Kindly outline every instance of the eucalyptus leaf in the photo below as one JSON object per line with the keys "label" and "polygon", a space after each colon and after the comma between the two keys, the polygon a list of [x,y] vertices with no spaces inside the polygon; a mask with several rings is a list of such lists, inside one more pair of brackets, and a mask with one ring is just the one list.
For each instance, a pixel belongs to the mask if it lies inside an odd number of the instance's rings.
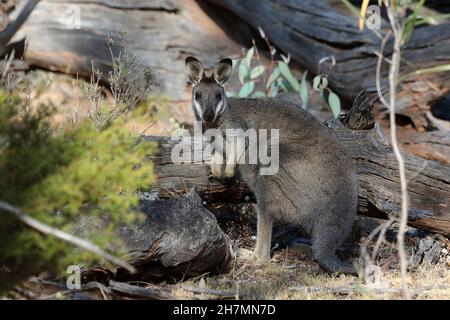
{"label": "eucalyptus leaf", "polygon": [[313,89],[316,91],[321,91],[328,87],[328,82],[327,78],[322,75],[318,75],[314,77],[313,82]]}
{"label": "eucalyptus leaf", "polygon": [[290,70],[287,64],[282,61],[279,61],[278,63],[280,71],[284,78],[288,81],[290,85],[294,90],[298,92],[300,90],[300,86],[299,82],[295,79]]}
{"label": "eucalyptus leaf", "polygon": [[280,54],[281,57],[284,63],[288,64],[289,63],[291,58],[290,54],[289,52],[288,56],[286,56],[282,54]]}
{"label": "eucalyptus leaf", "polygon": [[239,79],[242,85],[243,84],[244,84],[248,78],[248,69],[243,61],[242,60],[239,66]]}
{"label": "eucalyptus leaf", "polygon": [[272,97],[276,97],[279,91],[279,85],[278,87],[277,81],[273,81],[271,86],[269,96]]}
{"label": "eucalyptus leaf", "polygon": [[252,97],[257,98],[261,98],[266,96],[264,92],[260,91],[257,91],[253,93]]}
{"label": "eucalyptus leaf", "polygon": [[261,38],[266,39],[266,37],[265,33],[261,27],[258,27],[258,30],[260,34]]}
{"label": "eucalyptus leaf", "polygon": [[251,65],[251,61],[253,57],[255,50],[253,46],[252,48],[250,48],[247,52],[245,59],[244,59],[246,67],[248,68],[246,69],[250,69]]}
{"label": "eucalyptus leaf", "polygon": [[235,97],[236,96],[236,92],[232,91],[227,91],[226,94],[227,97]]}
{"label": "eucalyptus leaf", "polygon": [[266,89],[267,88],[271,87],[272,83],[275,82],[280,75],[280,70],[277,66],[276,68],[274,68],[271,75],[270,75],[266,85]]}
{"label": "eucalyptus leaf", "polygon": [[404,29],[402,36],[402,43],[404,43],[408,41],[412,33],[414,28],[416,25],[418,15],[420,10],[423,6],[425,4],[425,0],[420,0],[418,4],[416,5],[414,10],[412,14],[408,16]]}
{"label": "eucalyptus leaf", "polygon": [[259,65],[252,69],[250,73],[250,79],[254,80],[263,74],[265,70],[265,66],[261,65]]}
{"label": "eucalyptus leaf", "polygon": [[444,72],[449,72],[450,70],[450,64],[443,64],[445,65],[441,65],[433,67],[416,70],[412,72],[401,76],[400,79],[401,80],[402,80],[415,76]]}
{"label": "eucalyptus leaf", "polygon": [[330,90],[329,89],[328,102],[335,118],[340,114],[341,110],[341,105],[339,97],[333,92]]}
{"label": "eucalyptus leaf", "polygon": [[302,101],[302,108],[305,109],[307,108],[308,100],[308,91],[306,78],[307,76],[307,72],[306,70],[302,77],[302,80],[300,84],[300,94]]}
{"label": "eucalyptus leaf", "polygon": [[291,88],[288,81],[286,79],[282,78],[278,78],[277,82],[276,82],[278,87],[282,89],[283,91],[287,92],[291,91],[289,89]]}
{"label": "eucalyptus leaf", "polygon": [[254,81],[249,81],[240,89],[239,93],[239,97],[248,97],[253,91],[255,86]]}

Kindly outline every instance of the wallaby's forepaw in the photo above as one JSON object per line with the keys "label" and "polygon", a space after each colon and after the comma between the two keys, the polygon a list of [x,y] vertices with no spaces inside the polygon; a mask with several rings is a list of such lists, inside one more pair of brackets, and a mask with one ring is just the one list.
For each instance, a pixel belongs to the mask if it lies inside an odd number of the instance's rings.
{"label": "wallaby's forepaw", "polygon": [[261,256],[255,251],[247,250],[249,249],[240,248],[238,252],[238,257],[243,260],[249,263],[257,265],[261,265],[268,264],[270,261],[270,256]]}
{"label": "wallaby's forepaw", "polygon": [[264,254],[255,249],[254,254],[253,253],[255,261],[259,264],[268,264],[270,261],[270,253],[268,254]]}
{"label": "wallaby's forepaw", "polygon": [[224,177],[229,179],[230,178],[234,177],[235,175],[235,166],[233,165],[226,165],[224,172]]}
{"label": "wallaby's forepaw", "polygon": [[223,163],[223,159],[221,154],[216,152],[216,153],[213,154],[211,160],[211,165],[210,163],[212,175],[217,178],[220,179],[222,178],[224,173],[223,170],[224,165]]}
{"label": "wallaby's forepaw", "polygon": [[220,164],[216,164],[212,163],[211,166],[211,171],[213,176],[219,179],[223,178],[222,177],[222,165]]}
{"label": "wallaby's forepaw", "polygon": [[253,251],[243,248],[239,248],[238,255],[239,259],[241,259],[250,262],[256,262],[256,258]]}

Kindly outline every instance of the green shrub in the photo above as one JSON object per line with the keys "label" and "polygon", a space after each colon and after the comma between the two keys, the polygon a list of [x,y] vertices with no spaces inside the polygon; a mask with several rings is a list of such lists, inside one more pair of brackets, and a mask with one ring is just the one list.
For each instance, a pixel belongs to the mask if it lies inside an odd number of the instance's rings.
{"label": "green shrub", "polygon": [[[238,92],[226,92],[229,97],[237,96],[242,98],[249,97],[255,98],[266,97],[275,97],[280,92],[291,92],[298,93],[303,109],[306,109],[308,103],[309,97],[307,86],[307,70],[303,75],[301,81],[295,78],[289,66],[290,56],[285,56],[280,54],[281,59],[276,59],[277,50],[270,43],[264,32],[260,29],[261,36],[266,43],[269,49],[271,61],[268,65],[264,65],[261,60],[255,42],[251,48],[244,53],[244,57],[240,59],[236,59],[233,64],[238,71],[239,79],[241,87]],[[341,103],[339,97],[329,88],[326,74],[319,74],[313,78],[313,89],[318,92],[323,96],[326,91],[328,94],[328,103],[334,116],[337,117],[341,110]],[[257,90],[257,83],[260,82],[264,85],[264,91]]]}
{"label": "green shrub", "polygon": [[[43,105],[36,111],[31,111],[25,102],[15,96],[0,91],[0,199],[17,206],[37,220],[68,232],[73,232],[77,227],[82,217],[87,217],[93,221],[101,221],[101,226],[93,225],[94,232],[87,234],[89,240],[117,255],[123,254],[126,250],[114,231],[123,223],[127,224],[140,217],[131,209],[139,203],[135,191],[141,188],[148,188],[153,179],[151,162],[145,161],[145,157],[153,152],[156,146],[150,142],[136,143],[137,137],[127,129],[127,122],[149,115],[141,109],[147,107],[143,103],[133,111],[116,119],[100,130],[91,119],[81,120],[58,129],[52,128],[51,121],[54,109]],[[69,264],[79,264],[90,265],[100,262],[99,257],[72,247],[52,237],[44,235],[26,226],[14,217],[0,210],[0,292],[17,277],[22,277],[37,271],[64,271]]]}

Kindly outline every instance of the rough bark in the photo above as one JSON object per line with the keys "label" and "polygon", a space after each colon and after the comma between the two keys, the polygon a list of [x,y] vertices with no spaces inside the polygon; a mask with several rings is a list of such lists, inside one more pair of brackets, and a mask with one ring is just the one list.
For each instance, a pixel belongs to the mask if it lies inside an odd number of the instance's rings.
{"label": "rough bark", "polygon": [[177,281],[206,273],[217,274],[225,271],[231,258],[229,238],[220,228],[214,215],[202,205],[202,200],[193,188],[186,196],[161,200],[155,198],[148,194],[141,197],[141,211],[145,214],[144,221],[121,227],[118,235],[130,250],[128,260],[138,271],[134,274],[130,274],[127,270],[120,268],[115,272],[102,268],[91,269],[83,273],[83,283],[95,281],[107,284],[109,280],[124,281],[138,280],[143,281]]}
{"label": "rough bark", "polygon": [[[23,57],[30,65],[56,71],[83,76],[90,76],[92,63],[105,74],[111,70],[111,56],[106,40],[108,35],[116,39],[118,32],[127,32],[128,53],[136,55],[142,65],[150,65],[158,75],[161,91],[169,95],[176,101],[184,100],[190,97],[186,90],[187,80],[183,73],[185,56],[196,55],[207,64],[213,64],[222,56],[238,53],[240,49],[220,28],[211,21],[194,0],[123,1],[113,0],[66,0],[62,1],[42,0],[21,30],[14,39],[27,38],[27,48]],[[113,48],[115,56],[123,49],[117,44]],[[77,28],[77,16],[80,12],[80,28]]]}
{"label": "rough bark", "polygon": [[28,0],[24,6],[23,6],[15,19],[7,24],[5,28],[0,32],[0,55],[3,55],[5,53],[7,46],[9,42],[24,23],[27,19],[36,6],[40,0]]}

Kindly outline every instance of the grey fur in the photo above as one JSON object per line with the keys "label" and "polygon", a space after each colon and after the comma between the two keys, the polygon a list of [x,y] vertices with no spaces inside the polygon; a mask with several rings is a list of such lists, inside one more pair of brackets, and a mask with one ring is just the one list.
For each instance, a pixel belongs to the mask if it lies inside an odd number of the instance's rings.
{"label": "grey fur", "polygon": [[[313,255],[323,269],[331,273],[337,272],[354,274],[356,269],[341,262],[335,255],[336,250],[350,233],[357,212],[358,192],[358,181],[351,158],[346,154],[343,147],[330,129],[317,122],[311,115],[295,104],[271,98],[256,99],[226,98],[222,87],[211,77],[205,77],[194,87],[193,92],[201,90],[204,100],[200,102],[202,109],[214,115],[215,105],[211,96],[221,91],[226,102],[226,110],[214,121],[202,119],[206,128],[217,128],[223,132],[227,129],[279,129],[279,169],[276,175],[260,175],[261,164],[237,164],[236,168],[242,178],[254,194],[257,200],[258,213],[257,236],[255,254],[259,261],[265,262],[270,259],[270,247],[273,220],[283,220],[303,226],[311,235],[313,242]],[[230,168],[219,169],[212,164],[212,172],[217,176],[231,176]],[[223,146],[217,146],[220,150]]]}

